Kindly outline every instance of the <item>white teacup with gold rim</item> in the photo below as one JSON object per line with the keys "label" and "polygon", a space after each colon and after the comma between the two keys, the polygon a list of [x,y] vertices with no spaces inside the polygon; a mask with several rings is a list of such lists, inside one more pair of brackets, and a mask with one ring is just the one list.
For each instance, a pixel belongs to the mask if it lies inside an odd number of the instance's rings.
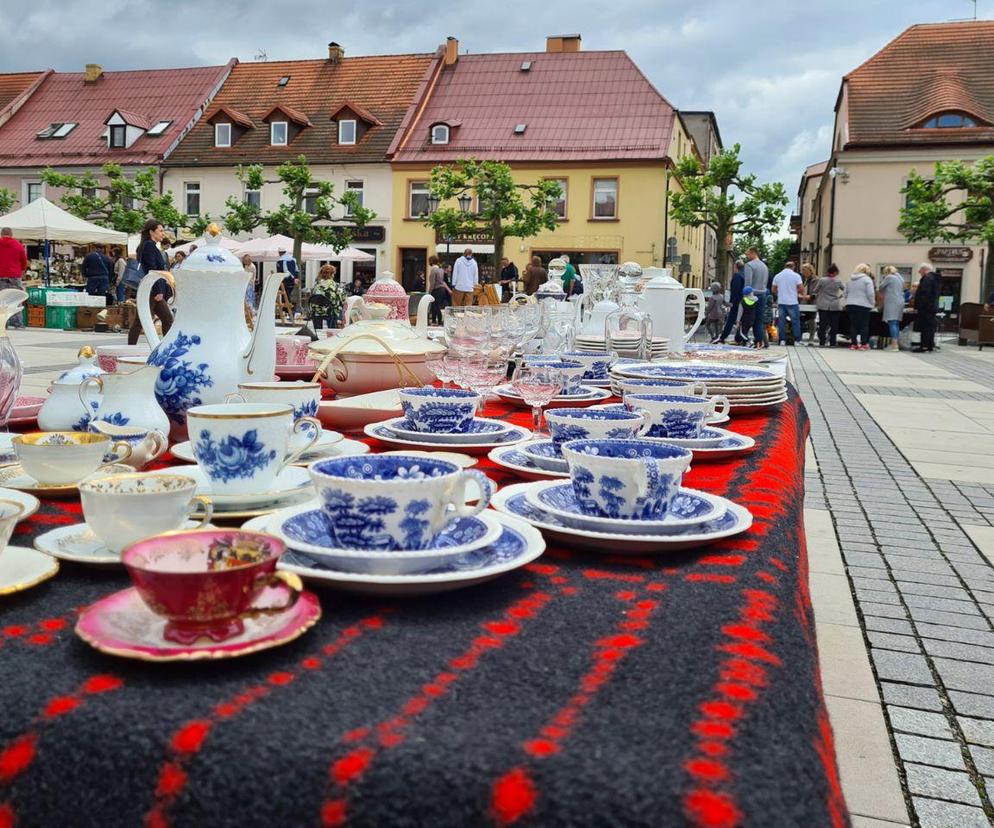
{"label": "white teacup with gold rim", "polygon": [[287,404],[293,406],[295,422],[303,417],[316,417],[321,397],[321,384],[317,382],[298,381],[245,382],[238,385],[239,392],[227,395],[226,402],[263,403]]}
{"label": "white teacup with gold rim", "polygon": [[180,528],[191,518],[198,505],[202,507],[203,513],[198,515],[201,529],[208,524],[213,514],[212,504],[208,498],[196,495],[197,482],[180,474],[147,475],[135,473],[111,475],[84,481],[79,487],[83,512],[88,526],[112,552],[119,553],[128,546],[142,539]]}
{"label": "white teacup with gold rim", "polygon": [[13,446],[24,472],[40,484],[46,486],[72,485],[82,480],[102,467],[125,461],[130,457],[132,449],[126,442],[112,440],[108,435],[91,433],[66,431],[24,433],[11,439]]}
{"label": "white teacup with gold rim", "polygon": [[187,426],[194,457],[210,481],[212,494],[235,495],[255,494],[272,490],[279,473],[311,448],[321,435],[321,423],[312,417],[304,417],[294,420],[293,406],[270,403],[226,403],[191,407],[187,412]]}

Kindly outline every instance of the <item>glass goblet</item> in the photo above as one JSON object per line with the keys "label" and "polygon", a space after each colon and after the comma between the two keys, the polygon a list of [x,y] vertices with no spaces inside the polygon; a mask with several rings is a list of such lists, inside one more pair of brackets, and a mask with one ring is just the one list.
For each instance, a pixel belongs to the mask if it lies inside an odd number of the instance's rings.
{"label": "glass goblet", "polygon": [[562,391],[565,379],[562,370],[543,365],[529,364],[522,362],[516,366],[511,382],[513,390],[532,408],[533,422],[533,433],[536,437],[550,436],[543,422],[543,409]]}

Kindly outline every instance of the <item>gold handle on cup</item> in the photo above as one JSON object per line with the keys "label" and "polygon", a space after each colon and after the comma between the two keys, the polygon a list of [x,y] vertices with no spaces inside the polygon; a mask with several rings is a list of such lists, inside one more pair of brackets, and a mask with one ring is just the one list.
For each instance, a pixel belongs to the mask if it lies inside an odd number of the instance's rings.
{"label": "gold handle on cup", "polygon": [[[191,498],[190,505],[198,505],[203,507],[203,514],[199,516],[198,528],[205,528],[209,524],[213,514],[213,506],[211,500],[207,497],[202,495],[198,495]],[[195,520],[196,509],[188,517],[189,520]]]}
{"label": "gold handle on cup", "polygon": [[287,595],[287,602],[281,605],[268,607],[259,607],[253,606],[241,613],[240,617],[254,617],[264,614],[278,614],[294,606],[298,601],[303,590],[303,584],[299,576],[294,573],[285,571],[279,571],[259,576],[255,583],[259,592],[266,587],[275,587],[284,590]]}

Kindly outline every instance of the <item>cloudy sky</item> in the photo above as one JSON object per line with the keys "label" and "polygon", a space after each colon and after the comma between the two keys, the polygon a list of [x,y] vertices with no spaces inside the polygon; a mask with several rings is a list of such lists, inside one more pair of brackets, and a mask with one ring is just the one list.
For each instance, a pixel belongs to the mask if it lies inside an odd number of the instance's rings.
{"label": "cloudy sky", "polygon": [[[826,158],[830,140],[833,107],[841,77],[910,24],[973,16],[971,0],[810,0],[802,4],[791,0],[700,0],[696,5],[665,0],[618,0],[598,4],[576,0],[502,0],[499,4],[444,0],[382,0],[361,4],[336,0],[294,0],[293,4],[259,0],[231,0],[218,4],[187,0],[34,0],[18,3],[6,0],[0,5],[0,30],[7,32],[0,55],[0,72],[48,68],[78,72],[89,61],[108,69],[171,67],[224,62],[231,56],[251,61],[261,50],[272,60],[325,56],[327,41],[338,40],[350,55],[433,50],[448,34],[459,38],[463,50],[473,52],[542,50],[546,34],[581,32],[584,49],[626,49],[662,93],[678,108],[714,110],[725,144],[741,143],[748,166],[766,180],[781,180],[793,197],[803,166]],[[994,17],[994,0],[979,0],[979,16]]]}

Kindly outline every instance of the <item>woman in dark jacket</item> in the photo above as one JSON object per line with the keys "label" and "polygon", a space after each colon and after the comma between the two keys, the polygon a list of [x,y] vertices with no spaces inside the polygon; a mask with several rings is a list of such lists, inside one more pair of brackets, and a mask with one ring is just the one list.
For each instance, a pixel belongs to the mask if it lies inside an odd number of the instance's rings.
{"label": "woman in dark jacket", "polygon": [[[165,234],[161,222],[150,218],[143,227],[135,258],[146,274],[152,271],[167,271],[168,267],[163,254],[158,246]],[[150,294],[149,303],[152,315],[160,320],[164,337],[173,324],[173,316],[166,301],[173,295],[167,279],[159,278],[154,283]],[[135,345],[142,332],[140,318],[136,315],[129,330],[128,344]],[[127,299],[137,299],[137,289],[129,285],[126,289]]]}

